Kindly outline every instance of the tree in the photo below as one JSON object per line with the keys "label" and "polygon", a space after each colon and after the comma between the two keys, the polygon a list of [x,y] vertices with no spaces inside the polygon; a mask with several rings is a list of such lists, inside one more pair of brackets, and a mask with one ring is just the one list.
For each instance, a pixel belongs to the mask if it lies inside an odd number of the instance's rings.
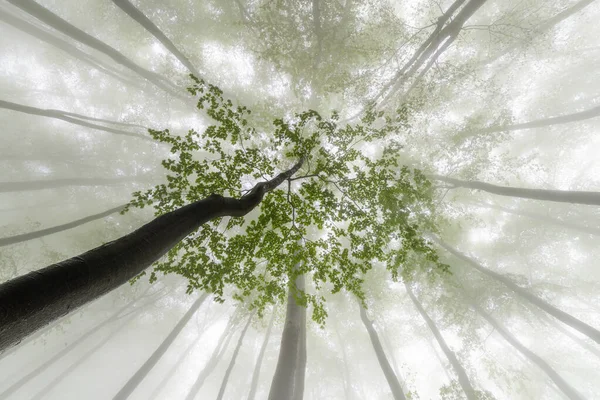
{"label": "tree", "polygon": [[272,313],[264,339],[260,349],[258,355],[252,376],[249,395],[247,400],[254,400],[256,393],[258,385],[258,380],[260,376],[260,372],[266,348],[268,344],[276,313],[275,312],[275,308]]}

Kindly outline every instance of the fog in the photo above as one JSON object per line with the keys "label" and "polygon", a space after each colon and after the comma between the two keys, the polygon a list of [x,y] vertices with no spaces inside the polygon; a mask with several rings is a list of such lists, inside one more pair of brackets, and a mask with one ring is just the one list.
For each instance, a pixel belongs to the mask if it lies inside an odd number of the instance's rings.
{"label": "fog", "polygon": [[[591,0],[321,1],[228,0],[224,1],[157,0],[5,0],[0,7],[0,399],[447,399],[600,399],[600,99],[600,2]],[[127,235],[153,221],[158,221],[137,244],[126,245]],[[62,275],[37,270],[70,259],[53,270],[76,266]]]}

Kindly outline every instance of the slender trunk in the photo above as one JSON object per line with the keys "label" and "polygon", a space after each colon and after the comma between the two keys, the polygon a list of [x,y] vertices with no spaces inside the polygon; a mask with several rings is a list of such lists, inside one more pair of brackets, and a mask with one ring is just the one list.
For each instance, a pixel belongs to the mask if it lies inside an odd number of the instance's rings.
{"label": "slender trunk", "polygon": [[197,311],[209,295],[205,292],[197,299],[159,346],[148,359],[124,385],[120,391],[114,396],[113,400],[120,400],[127,399],[152,369],[168,349],[192,317]]}
{"label": "slender trunk", "polygon": [[[300,383],[304,383],[297,380],[296,370],[298,366],[301,330],[301,310],[302,306],[297,304],[294,294],[294,287],[304,283],[300,280],[303,275],[299,275],[294,283],[289,285],[287,302],[285,323],[282,335],[278,360],[271,386],[268,399],[271,400],[292,400],[296,391],[295,384]],[[298,389],[303,391],[303,387]]]}
{"label": "slender trunk", "polygon": [[0,108],[8,109],[28,114],[41,116],[58,119],[67,122],[77,125],[89,128],[107,132],[115,134],[129,136],[154,142],[154,139],[149,136],[125,131],[83,121],[79,119],[68,116],[61,111],[57,110],[47,110],[23,105],[2,100],[0,100]]}
{"label": "slender trunk", "polygon": [[409,284],[405,283],[406,290],[415,307],[426,322],[429,328],[435,337],[439,345],[450,362],[458,377],[459,382],[468,400],[477,400],[477,395],[471,383],[465,370],[452,350],[448,346],[436,325],[426,312],[414,294]]}
{"label": "slender trunk", "polygon": [[471,258],[451,247],[439,239],[433,239],[439,244],[448,251],[458,258],[464,261],[482,273],[502,283],[518,295],[546,312],[567,325],[587,336],[591,339],[600,344],[600,331],[585,323],[565,312],[553,306],[519,286],[515,284],[512,280],[498,273],[492,271],[484,267]]}
{"label": "slender trunk", "polygon": [[119,178],[68,178],[62,179],[40,180],[9,182],[0,182],[0,193],[41,190],[52,188],[56,188],[68,186],[107,186],[125,182],[135,181],[136,177],[121,177]]}
{"label": "slender trunk", "polygon": [[[303,400],[305,383],[305,378],[307,362],[307,346],[306,342],[307,332],[307,321],[306,317],[307,309],[306,307],[299,306],[300,322],[297,362],[294,374],[294,389],[293,400]],[[305,279],[304,275],[300,275],[296,281],[296,287],[301,291],[305,291]]]}
{"label": "slender trunk", "polygon": [[249,317],[245,326],[241,333],[229,364],[223,379],[221,385],[217,398],[217,400],[222,400],[224,395],[231,372],[234,366],[240,349],[243,343],[244,338],[252,320],[254,313],[252,313]]}
{"label": "slender trunk", "polygon": [[360,303],[359,305],[361,319],[369,335],[371,343],[377,357],[380,367],[384,374],[390,389],[395,400],[406,400],[406,397],[398,379],[391,366],[386,356],[377,332],[374,327],[371,320],[368,319],[366,311]]}
{"label": "slender trunk", "polygon": [[555,385],[571,400],[583,400],[584,398],[570,385],[546,362],[537,355],[528,349],[490,315],[474,303],[473,306],[477,312],[479,314],[489,322],[499,334],[530,361],[535,364],[546,373]]}
{"label": "slender trunk", "polygon": [[160,216],[133,232],[127,235],[75,257],[16,278],[0,285],[0,352],[18,342],[41,327],[116,288],[125,283],[142,272],[184,238],[203,224],[213,219],[224,216],[241,217],[253,210],[262,200],[265,193],[271,191],[297,172],[304,163],[303,157],[290,169],[279,174],[269,181],[258,183],[250,192],[238,199],[226,197],[214,194],[206,198]]}
{"label": "slender trunk", "polygon": [[263,341],[263,342],[259,352],[253,373],[251,383],[250,391],[248,396],[248,400],[254,400],[256,394],[260,372],[266,348],[268,344],[274,322],[276,313],[275,307],[274,309]]}
{"label": "slender trunk", "polygon": [[187,98],[179,94],[179,89],[174,85],[166,80],[158,74],[143,68],[139,66],[114,48],[86,33],[39,4],[32,0],[7,0],[10,3],[55,29],[70,37],[74,40],[92,48],[105,54],[111,58],[116,62],[135,72],[166,92],[185,101]]}
{"label": "slender trunk", "polygon": [[558,323],[555,319],[550,318],[547,314],[543,313],[539,313],[538,317],[545,321],[549,325],[553,328],[557,330],[564,335],[568,337],[579,345],[587,351],[593,354],[600,359],[600,351],[586,341],[581,338],[577,336],[562,325]]}
{"label": "slender trunk", "polygon": [[158,40],[167,49],[194,75],[199,78],[202,76],[199,73],[190,61],[184,54],[180,52],[170,39],[148,18],[137,8],[132,3],[127,0],[113,0],[113,3],[116,5],[130,17],[141,25]]}
{"label": "slender trunk", "polygon": [[338,328],[337,324],[333,327],[338,340],[341,350],[342,355],[343,371],[344,388],[345,400],[353,400],[358,398],[350,382],[351,381],[350,372],[348,366],[348,358],[346,353],[346,349]]}
{"label": "slender trunk", "polygon": [[427,176],[431,179],[445,182],[453,185],[453,188],[467,188],[475,190],[481,190],[498,195],[505,196],[559,202],[592,205],[600,205],[600,192],[582,191],[551,190],[519,188],[495,185],[478,181],[466,181],[434,174]]}
{"label": "slender trunk", "polygon": [[[100,330],[105,326],[114,322],[128,309],[135,303],[139,301],[144,295],[143,293],[140,298],[132,300],[119,309],[105,320],[91,328],[77,339],[61,350],[52,357],[24,376],[5,390],[0,393],[0,399],[8,398],[12,394],[26,384],[32,379],[44,372],[58,361],[75,349],[80,344]],[[149,289],[148,287],[144,293],[146,293]]]}
{"label": "slender trunk", "polygon": [[600,235],[600,229],[564,221],[541,214],[527,211],[522,211],[504,207],[485,203],[478,204],[478,206],[486,207],[492,209],[498,210],[507,213],[515,215],[522,216],[541,221],[550,224],[570,229],[584,233],[596,235]]}
{"label": "slender trunk", "polygon": [[230,341],[233,336],[237,312],[230,319],[228,324],[220,337],[217,345],[208,361],[198,376],[184,400],[194,400],[206,379],[211,373],[217,365],[227,348]]}
{"label": "slender trunk", "polygon": [[[34,239],[42,237],[74,228],[89,222],[97,220],[119,212],[124,209],[125,205],[120,205],[120,206],[112,208],[103,212],[85,217],[68,223],[23,234],[0,238],[0,247],[6,246]],[[0,286],[0,297],[2,294],[2,286]],[[4,322],[0,318],[0,323]],[[3,330],[0,326],[0,332]],[[2,346],[0,346],[1,351]]]}

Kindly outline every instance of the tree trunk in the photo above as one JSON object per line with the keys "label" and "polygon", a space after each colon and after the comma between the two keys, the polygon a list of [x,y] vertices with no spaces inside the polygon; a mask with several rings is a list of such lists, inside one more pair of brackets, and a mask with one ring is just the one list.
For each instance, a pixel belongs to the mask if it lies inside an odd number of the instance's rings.
{"label": "tree trunk", "polygon": [[348,358],[346,353],[346,349],[338,328],[337,323],[334,327],[334,330],[339,342],[341,350],[342,356],[343,370],[344,388],[345,400],[353,400],[359,398],[350,382],[351,380],[350,372],[348,366]]}
{"label": "tree trunk", "polygon": [[137,177],[106,178],[68,178],[62,179],[40,180],[9,182],[0,182],[0,193],[41,190],[69,186],[107,186],[125,182],[129,182],[134,181]]}
{"label": "tree trunk", "polygon": [[201,78],[200,74],[186,56],[180,52],[170,39],[148,18],[137,8],[132,3],[127,0],[113,0],[113,3],[116,5],[129,16],[141,25],[158,40],[167,49],[194,75],[199,78]]}
{"label": "tree trunk", "polygon": [[[268,399],[271,400],[290,400],[295,399],[294,394],[296,390],[301,390],[303,393],[303,381],[299,381],[300,375],[295,371],[299,368],[301,325],[302,322],[301,311],[302,306],[298,305],[294,296],[294,289],[292,284],[290,284],[288,290],[285,325],[283,330],[278,360],[271,386]],[[299,275],[294,283],[297,288],[304,283],[303,279],[303,275]],[[301,384],[301,388],[296,389],[295,384]]]}
{"label": "tree trunk", "polygon": [[[85,217],[68,223],[23,234],[0,238],[0,247],[6,246],[34,239],[71,229],[87,223],[93,221],[106,217],[124,210],[125,205],[120,205],[120,206],[112,208],[103,212]],[[0,286],[0,297],[2,294],[2,290],[3,286]],[[0,332],[2,332],[1,324],[0,326]],[[2,350],[2,346],[0,344],[0,351]],[[0,318],[0,324],[3,322]]]}
{"label": "tree trunk", "polygon": [[406,290],[414,305],[417,309],[419,313],[426,322],[429,328],[435,337],[439,345],[442,349],[452,366],[458,377],[459,382],[468,400],[477,400],[478,397],[470,381],[466,372],[453,351],[449,348],[440,332],[432,319],[428,315],[414,294],[409,284],[405,283]]}
{"label": "tree trunk", "polygon": [[208,361],[198,376],[184,400],[194,400],[206,379],[217,365],[228,346],[234,332],[234,325],[236,321],[237,312],[230,319],[228,324],[220,337],[217,345]]}
{"label": "tree trunk", "polygon": [[240,349],[243,343],[243,340],[252,320],[254,313],[252,313],[249,317],[245,326],[241,333],[229,364],[223,379],[221,385],[217,398],[217,400],[222,400],[226,389],[229,377],[234,366]]}
{"label": "tree trunk", "polygon": [[274,308],[262,345],[259,352],[253,373],[252,377],[250,390],[248,400],[254,400],[256,393],[258,385],[258,381],[260,376],[260,372],[266,348],[268,344],[275,318],[276,312],[275,308]]}
{"label": "tree trunk", "polygon": [[267,192],[271,191],[297,172],[304,163],[303,157],[290,169],[279,174],[269,181],[258,183],[250,192],[238,199],[226,197],[214,194],[206,198],[165,214],[127,235],[75,257],[16,278],[0,285],[0,352],[10,346],[18,342],[41,327],[116,288],[142,272],[179,242],[203,224],[213,219],[225,216],[242,217],[255,208]]}
{"label": "tree trunk", "polygon": [[41,116],[58,119],[67,122],[77,125],[89,128],[107,132],[115,134],[129,136],[154,142],[154,139],[147,135],[143,135],[138,133],[129,132],[83,121],[66,115],[62,111],[56,110],[46,110],[6,101],[0,99],[0,108],[8,109],[28,114]]}
{"label": "tree trunk", "polygon": [[179,88],[166,80],[158,74],[143,68],[139,66],[114,48],[86,33],[39,4],[32,0],[8,0],[10,3],[55,29],[81,43],[105,54],[111,58],[116,62],[133,71],[146,79],[159,88],[172,95],[186,101],[187,97],[182,96],[179,92]]}
{"label": "tree trunk", "polygon": [[473,306],[477,312],[479,314],[489,322],[499,334],[529,360],[543,370],[550,378],[555,385],[571,400],[583,400],[584,398],[559,375],[551,366],[538,356],[527,348],[521,343],[492,317],[477,305],[473,304]]}
{"label": "tree trunk", "polygon": [[569,326],[587,336],[591,339],[600,344],[600,331],[585,323],[565,312],[560,310],[515,284],[512,280],[498,273],[492,271],[484,267],[471,258],[451,247],[439,239],[434,240],[448,251],[458,258],[464,261],[482,273],[502,283],[521,297],[525,299]]}
{"label": "tree trunk", "polygon": [[205,293],[198,298],[180,320],[170,333],[148,359],[124,385],[120,391],[114,396],[113,400],[118,400],[127,399],[152,369],[168,349],[192,317],[197,311],[209,295]]}
{"label": "tree trunk", "polygon": [[549,190],[539,189],[515,188],[513,187],[499,186],[478,181],[468,181],[432,174],[428,178],[448,183],[454,186],[454,188],[467,188],[475,190],[481,190],[498,195],[505,196],[532,199],[557,202],[592,205],[600,205],[600,192],[582,191]]}
{"label": "tree trunk", "polygon": [[406,397],[398,379],[391,366],[385,354],[380,340],[371,320],[368,319],[366,311],[359,302],[360,316],[362,321],[369,335],[371,343],[376,355],[380,366],[384,374],[393,396],[394,400],[406,400]]}
{"label": "tree trunk", "polygon": [[[300,323],[297,363],[294,374],[294,389],[293,400],[303,400],[305,383],[305,378],[307,362],[307,346],[306,342],[307,332],[307,320],[306,318],[307,308],[299,305]],[[305,275],[299,275],[296,281],[296,287],[301,291],[305,290]]]}

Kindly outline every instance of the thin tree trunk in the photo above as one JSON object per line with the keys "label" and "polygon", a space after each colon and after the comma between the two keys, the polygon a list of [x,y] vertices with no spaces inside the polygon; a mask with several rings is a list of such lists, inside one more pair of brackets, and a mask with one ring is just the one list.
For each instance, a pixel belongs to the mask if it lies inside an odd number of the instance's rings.
{"label": "thin tree trunk", "polygon": [[[74,228],[83,224],[106,217],[124,210],[125,205],[121,205],[103,212],[85,217],[68,223],[23,234],[0,238],[0,247],[14,244],[42,237]],[[1,324],[0,326],[0,332],[2,331]],[[2,287],[0,286],[0,296]],[[4,322],[0,318],[0,323]],[[0,345],[0,350],[3,348]]]}
{"label": "thin tree trunk", "polygon": [[458,380],[468,400],[477,400],[477,395],[470,381],[466,372],[453,351],[449,348],[439,330],[433,321],[426,312],[414,294],[409,284],[405,283],[406,290],[414,305],[417,309],[419,313],[426,322],[429,328],[435,337],[439,345],[442,349],[452,366],[458,377]]}
{"label": "thin tree trunk", "polygon": [[67,122],[77,125],[93,129],[107,132],[115,134],[129,136],[145,140],[154,142],[154,139],[149,136],[107,127],[100,125],[87,122],[67,116],[58,110],[47,110],[23,105],[2,100],[0,100],[0,108],[8,109],[28,114],[41,116],[58,119]]}
{"label": "thin tree trunk", "polygon": [[127,0],[113,0],[113,3],[116,5],[129,16],[141,25],[159,41],[166,48],[194,75],[199,78],[201,78],[200,74],[190,61],[184,54],[180,52],[170,39],[148,18],[137,8],[132,3]]}
{"label": "thin tree trunk", "polygon": [[[307,311],[306,307],[299,306],[300,323],[297,363],[294,374],[294,389],[293,400],[303,400],[305,383],[305,378],[307,362],[307,346],[306,342],[307,334],[307,320],[306,315]],[[305,275],[300,275],[296,281],[296,287],[301,291],[305,290]]]}
{"label": "thin tree trunk", "polygon": [[371,343],[377,357],[380,367],[384,374],[390,389],[395,400],[406,400],[406,396],[404,393],[399,381],[390,364],[386,356],[377,332],[374,327],[371,320],[368,319],[366,311],[359,302],[360,316],[362,321],[369,335]]}
{"label": "thin tree trunk", "polygon": [[479,314],[489,322],[499,334],[530,361],[535,364],[546,373],[555,385],[571,400],[583,400],[584,398],[570,385],[546,362],[527,348],[512,335],[490,315],[474,303],[473,306],[477,312]]}
{"label": "thin tree trunk", "polygon": [[204,293],[197,299],[159,346],[148,359],[124,385],[114,397],[113,400],[122,400],[127,399],[144,379],[172,344],[189,321],[201,306],[208,296],[208,294]]}
{"label": "thin tree trunk", "polygon": [[253,373],[251,382],[250,391],[248,396],[248,400],[254,400],[256,393],[258,385],[258,381],[260,376],[260,372],[266,348],[268,344],[274,322],[276,313],[275,307],[274,309],[263,341],[263,342],[259,352]]}
{"label": "thin tree trunk", "polygon": [[220,389],[216,400],[222,400],[225,392],[230,375],[234,366],[241,347],[242,346],[245,335],[255,313],[252,313],[249,317],[246,324],[243,329],[238,340],[238,342],[234,351],[231,359],[222,381]]}
{"label": "thin tree trunk", "polygon": [[337,323],[334,327],[334,330],[339,342],[341,350],[342,355],[344,387],[345,400],[353,400],[359,397],[356,394],[353,387],[350,383],[351,380],[350,373],[348,366],[348,358],[346,353],[346,349],[338,328]]}
{"label": "thin tree trunk", "polygon": [[86,33],[39,4],[32,0],[8,0],[10,3],[55,29],[81,43],[105,54],[118,63],[135,72],[166,92],[185,101],[187,98],[179,94],[179,88],[166,80],[158,74],[143,68],[139,66],[114,48]]}
{"label": "thin tree trunk", "polygon": [[[300,364],[298,363],[301,331],[301,306],[297,304],[294,294],[294,287],[304,283],[300,280],[303,275],[299,275],[294,283],[289,285],[287,302],[285,323],[282,335],[278,360],[271,386],[268,398],[270,400],[294,400],[295,384],[302,383],[297,380],[296,370]],[[298,268],[297,264],[294,268]]]}
{"label": "thin tree trunk", "polygon": [[553,328],[557,330],[564,335],[568,337],[579,345],[587,351],[593,354],[600,359],[600,351],[583,339],[579,337],[562,325],[558,323],[555,319],[550,318],[547,313],[539,313],[538,317],[545,321],[549,325]]}
{"label": "thin tree trunk", "polygon": [[206,379],[211,373],[217,365],[226,350],[235,330],[234,325],[236,321],[237,311],[230,319],[228,324],[220,337],[217,345],[207,363],[199,374],[197,379],[191,387],[185,399],[186,400],[194,400]]}
{"label": "thin tree trunk", "polygon": [[565,312],[558,309],[514,283],[512,280],[498,273],[492,271],[484,267],[471,258],[451,247],[439,239],[433,239],[444,248],[458,258],[464,261],[482,273],[502,283],[513,291],[518,295],[546,312],[567,325],[587,336],[591,339],[600,344],[600,331],[585,323]]}
{"label": "thin tree trunk", "polygon": [[75,257],[14,279],[0,285],[0,352],[13,345],[43,326],[118,287],[143,271],[179,242],[203,224],[215,218],[226,216],[242,217],[255,208],[262,200],[265,193],[271,191],[297,172],[304,163],[303,157],[291,168],[267,182],[259,182],[250,192],[238,199],[213,195],[158,217],[134,232]]}
{"label": "thin tree trunk", "polygon": [[137,177],[106,178],[68,178],[62,179],[40,180],[9,182],[0,182],[0,193],[41,190],[69,186],[107,186],[125,182],[129,182],[134,181]]}
{"label": "thin tree trunk", "polygon": [[467,188],[475,190],[481,190],[498,195],[505,196],[559,202],[592,205],[600,205],[600,192],[580,191],[551,190],[519,188],[495,185],[478,181],[466,181],[434,174],[427,176],[431,179],[448,183],[454,186],[453,188]]}

